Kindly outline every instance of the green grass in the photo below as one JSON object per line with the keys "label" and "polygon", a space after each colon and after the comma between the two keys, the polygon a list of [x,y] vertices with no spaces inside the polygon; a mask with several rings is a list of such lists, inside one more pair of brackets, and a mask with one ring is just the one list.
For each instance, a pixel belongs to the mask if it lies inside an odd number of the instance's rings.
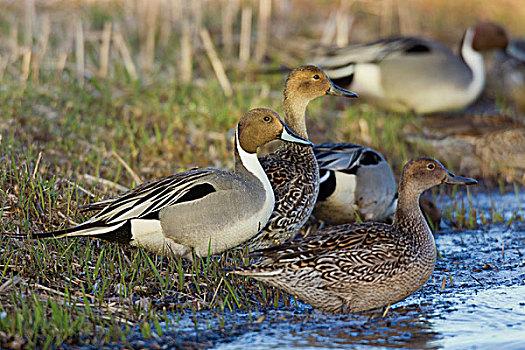
{"label": "green grass", "polygon": [[[141,250],[88,239],[74,239],[35,241],[9,239],[10,234],[34,232],[64,228],[87,219],[76,207],[119,193],[115,187],[92,181],[82,175],[89,175],[131,188],[135,185],[133,176],[116,157],[115,153],[144,180],[157,178],[197,166],[233,167],[231,132],[241,115],[252,107],[265,106],[281,111],[280,94],[284,79],[284,74],[256,75],[248,70],[230,69],[228,73],[235,90],[232,97],[226,99],[202,52],[196,55],[197,79],[190,85],[180,84],[173,73],[178,42],[172,37],[167,43],[175,45],[173,50],[166,49],[155,57],[156,70],[149,77],[134,82],[119,60],[113,60],[109,78],[88,77],[81,86],[74,75],[74,62],[69,62],[62,74],[42,68],[37,82],[32,74],[27,81],[20,79],[21,59],[10,64],[0,85],[0,241],[0,347],[13,347],[20,343],[28,348],[52,348],[62,344],[78,345],[123,342],[138,331],[146,339],[164,333],[163,324],[175,326],[173,316],[210,308],[219,312],[256,309],[262,307],[292,306],[287,295],[253,280],[226,274],[222,269],[250,262],[239,252],[229,252],[213,258],[188,260],[163,258]],[[365,104],[358,104],[341,112],[336,110],[336,99],[327,97],[314,101],[308,109],[313,141],[363,142],[387,155],[397,176],[405,161],[423,152],[404,141],[403,126],[418,122],[419,116],[388,113]],[[452,207],[445,208],[445,217],[461,229],[504,222],[509,225],[524,221],[522,208],[507,222],[498,206],[486,216],[475,209],[470,196],[463,196],[450,189],[439,188],[434,194],[450,193],[458,199]],[[91,7],[84,20],[99,31],[109,19],[119,20],[119,11]],[[140,35],[129,30],[128,36],[135,58],[140,42]],[[97,62],[97,49],[86,45],[88,66]],[[61,33],[50,38],[52,49],[58,48]],[[13,28],[1,26],[0,31],[6,35]],[[520,192],[520,185],[509,190]],[[501,183],[504,190],[509,191],[507,184]]]}
{"label": "green grass", "polygon": [[[193,262],[180,259],[166,259],[140,250],[88,239],[72,239],[41,241],[11,240],[8,235],[63,228],[87,219],[75,209],[81,205],[115,194],[116,190],[86,181],[80,174],[89,174],[130,187],[134,185],[132,176],[110,152],[115,151],[144,179],[156,178],[198,165],[205,166],[232,167],[231,140],[225,136],[244,110],[249,109],[257,98],[257,85],[237,90],[235,98],[224,100],[218,86],[212,83],[203,87],[178,88],[160,83],[147,89],[135,84],[122,87],[120,82],[91,83],[92,89],[81,89],[73,82],[49,83],[46,87],[14,84],[0,94],[3,122],[13,123],[2,133],[1,154],[0,200],[2,204],[2,250],[0,254],[1,284],[13,280],[13,285],[0,293],[0,335],[4,333],[3,347],[14,337],[30,347],[52,347],[67,341],[77,345],[92,342],[119,342],[138,332],[147,339],[163,331],[159,324],[173,324],[172,315],[185,313],[190,310],[215,309],[222,312],[290,304],[287,295],[252,280],[224,274],[221,269],[241,264],[244,260],[240,253],[228,253],[208,259],[195,258]],[[416,155],[403,141],[398,129],[413,116],[388,115],[364,105],[346,111],[333,123],[325,110],[332,111],[335,103],[327,98],[314,102],[309,110],[310,115],[321,115],[316,125],[333,125],[337,141],[365,138],[389,156],[397,174],[405,160]],[[445,208],[445,217],[461,229],[504,222],[502,214],[495,206],[489,217],[480,216],[469,196],[464,197],[452,190],[439,189],[458,198],[453,207]],[[357,118],[368,124],[368,134],[360,134],[353,129]],[[257,103],[279,109],[280,100],[267,98]],[[118,89],[122,94],[117,99],[107,97],[108,92]],[[523,220],[521,213],[517,213],[509,223]],[[204,130],[215,132],[211,138]],[[272,86],[279,91],[279,81]],[[39,151],[43,155],[38,165]]]}

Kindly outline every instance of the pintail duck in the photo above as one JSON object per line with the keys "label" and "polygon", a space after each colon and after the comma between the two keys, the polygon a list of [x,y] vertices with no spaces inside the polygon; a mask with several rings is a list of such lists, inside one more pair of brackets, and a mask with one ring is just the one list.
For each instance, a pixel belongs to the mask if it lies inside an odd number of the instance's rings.
{"label": "pintail duck", "polygon": [[[320,172],[320,188],[318,198],[313,213],[315,218],[331,224],[344,224],[360,221],[388,221],[393,217],[397,203],[396,181],[391,168],[386,160],[379,152],[364,146],[348,143],[323,143],[314,146],[314,152],[318,161]],[[432,228],[438,228],[441,220],[441,212],[429,198],[420,196],[420,207],[427,221],[432,224]]]}
{"label": "pintail duck", "polygon": [[[282,243],[292,238],[306,222],[312,212],[319,190],[319,175],[318,166],[312,148],[301,144],[289,142],[283,142],[281,146],[274,152],[260,158],[261,164],[269,179],[275,194],[275,208],[266,227],[242,247],[247,247],[251,250],[259,249]],[[308,138],[305,118],[306,108],[309,102],[317,97],[325,95],[352,97],[358,97],[355,93],[343,89],[332,83],[328,77],[318,66],[306,65],[294,69],[289,75],[285,83],[283,105],[287,124],[294,133],[304,138]]]}
{"label": "pintail duck", "polygon": [[443,45],[426,39],[407,37],[385,39],[366,44],[359,44],[331,50],[315,60],[327,73],[334,82],[358,92],[362,96],[389,109],[400,112],[413,111],[419,113],[426,113],[464,108],[476,100],[483,90],[485,83],[485,69],[482,52],[494,49],[506,49],[508,41],[504,28],[492,23],[482,23],[467,30],[461,43],[459,57]]}
{"label": "pintail duck", "polygon": [[320,169],[320,186],[319,195],[313,213],[315,218],[334,224],[352,223],[360,219],[364,221],[384,221],[394,213],[397,196],[395,178],[391,168],[383,156],[375,150],[360,145],[348,143],[325,143],[315,145],[314,150]]}
{"label": "pintail duck", "polygon": [[421,125],[417,126],[405,136],[408,141],[419,146],[428,151],[432,152],[438,157],[446,157],[448,162],[459,168],[460,173],[468,173],[474,176],[494,177],[504,174],[509,180],[518,179],[525,180],[525,124],[511,117],[501,114],[474,115],[467,113],[447,113],[426,116]]}
{"label": "pintail duck", "polygon": [[477,183],[476,180],[453,175],[437,161],[431,158],[423,157],[408,162],[403,169],[399,188],[399,201],[392,225],[373,222],[341,225],[327,228],[307,237],[279,246],[255,252],[261,258],[250,266],[233,269],[234,273],[252,277],[293,294],[300,299],[325,312],[338,313],[366,311],[382,307],[399,301],[409,296],[423,286],[432,274],[436,258],[436,248],[432,234],[420,211],[418,200],[422,192],[432,187],[443,183],[468,185]]}
{"label": "pintail duck", "polygon": [[157,254],[190,257],[192,249],[201,257],[222,252],[249,239],[265,226],[273,210],[275,201],[271,185],[258,160],[256,151],[258,147],[276,139],[280,139],[291,144],[299,144],[307,148],[313,146],[309,141],[294,134],[285,126],[278,115],[270,109],[256,108],[246,113],[239,122],[235,135],[235,172],[230,172],[208,168],[196,169],[142,184],[110,201],[103,201],[105,208],[87,221],[77,226],[59,231],[39,233],[29,236],[33,238],[61,237],[94,237],[116,242],[139,246]]}

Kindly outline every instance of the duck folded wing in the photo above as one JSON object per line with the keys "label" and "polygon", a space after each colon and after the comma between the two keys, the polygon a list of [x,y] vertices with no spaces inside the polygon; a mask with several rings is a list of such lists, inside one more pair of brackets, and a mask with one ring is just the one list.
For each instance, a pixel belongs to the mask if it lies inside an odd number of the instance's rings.
{"label": "duck folded wing", "polygon": [[331,78],[334,78],[330,74],[330,70],[339,68],[352,63],[379,63],[387,57],[400,55],[404,56],[413,54],[416,55],[423,53],[429,53],[447,55],[453,55],[452,50],[443,44],[421,38],[411,37],[395,37],[378,40],[374,42],[362,44],[356,44],[341,48],[337,48],[325,49],[325,52],[317,58],[316,63],[325,69]]}
{"label": "duck folded wing", "polygon": [[243,181],[233,186],[228,183],[221,184],[219,177],[215,182],[217,190],[204,198],[166,207],[158,214],[165,236],[177,243],[189,247],[194,248],[199,256],[205,256],[209,253],[214,254],[229,249],[240,244],[254,236],[265,226],[273,208],[273,202],[257,196],[253,196],[253,190]]}
{"label": "duck folded wing", "polygon": [[307,275],[313,279],[318,279],[318,288],[335,291],[343,291],[353,284],[368,282],[374,282],[379,279],[386,279],[397,270],[404,255],[404,250],[396,238],[384,236],[379,244],[370,245],[370,241],[376,241],[378,235],[368,232],[364,232],[364,228],[369,225],[356,225],[355,229],[328,234],[311,240],[306,244],[297,245],[287,244],[279,248],[271,248],[261,251],[262,260],[254,265],[247,274],[261,278],[273,278],[276,272],[285,270],[294,271],[302,275]]}
{"label": "duck folded wing", "polygon": [[351,173],[355,174],[356,170],[360,167],[362,162],[366,165],[378,164],[382,159],[378,153],[367,147],[355,144],[347,143],[324,143],[315,146],[314,150],[320,169],[334,170]]}
{"label": "duck folded wing", "polygon": [[101,200],[97,202],[89,203],[78,207],[79,212],[85,212],[100,211],[104,209],[107,205],[114,201],[117,197],[117,196],[113,197],[112,197]]}
{"label": "duck folded wing", "polygon": [[[392,245],[399,245],[398,241],[390,232],[386,224],[370,222],[363,223],[347,224],[330,227],[313,235],[309,236],[303,238],[300,245],[293,242],[278,246],[261,250],[253,253],[264,258],[260,265],[265,265],[267,260],[271,260],[275,263],[282,263],[302,260],[306,262],[311,261],[335,251],[342,254],[359,255],[361,251],[365,251],[369,245],[374,245],[379,250],[384,250],[391,249]],[[382,244],[376,244],[379,240]]]}
{"label": "duck folded wing", "polygon": [[109,224],[132,219],[158,219],[159,213],[163,208],[180,203],[198,199],[216,191],[212,180],[217,176],[215,170],[203,168],[167,177],[160,180],[144,183],[122,195],[114,200],[101,211],[85,223],[102,222]]}

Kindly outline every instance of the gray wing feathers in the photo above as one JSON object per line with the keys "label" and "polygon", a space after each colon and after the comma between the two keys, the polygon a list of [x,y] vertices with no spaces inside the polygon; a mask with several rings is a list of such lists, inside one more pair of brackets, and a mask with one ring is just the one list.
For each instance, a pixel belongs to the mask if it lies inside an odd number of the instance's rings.
{"label": "gray wing feathers", "polygon": [[195,185],[201,183],[206,182],[206,180],[217,176],[216,172],[209,169],[199,169],[172,176],[153,182],[145,183],[126,193],[114,201],[95,216],[88,221],[89,223],[100,222],[111,224],[131,219],[137,219],[144,218],[159,211],[166,206],[173,205]]}
{"label": "gray wing feathers", "polygon": [[335,170],[335,171],[340,170],[350,169],[356,166],[359,166],[361,155],[366,151],[370,151],[377,153],[370,148],[354,144],[322,144],[316,146],[314,150],[320,169]]}
{"label": "gray wing feathers", "polygon": [[[166,207],[160,212],[160,220],[165,236],[177,243],[185,246],[207,250],[207,246],[211,242],[212,253],[217,249],[228,249],[252,237],[244,237],[239,234],[255,235],[267,222],[260,223],[259,227],[255,221],[251,224],[249,219],[261,211],[264,205],[264,197],[249,195],[254,192],[248,188],[246,184],[240,182],[227,189],[220,190],[207,196],[203,199]],[[246,231],[243,225],[252,225],[254,229]]]}
{"label": "gray wing feathers", "polygon": [[328,49],[323,55],[316,60],[316,63],[327,70],[334,69],[353,63],[377,63],[389,57],[409,54],[412,50],[413,54],[419,52],[413,49],[420,46],[420,50],[429,50],[426,52],[438,53],[444,55],[453,55],[452,50],[446,46],[436,42],[420,38],[408,37],[403,38],[394,38],[382,39],[371,43],[361,44],[356,44],[341,48]]}

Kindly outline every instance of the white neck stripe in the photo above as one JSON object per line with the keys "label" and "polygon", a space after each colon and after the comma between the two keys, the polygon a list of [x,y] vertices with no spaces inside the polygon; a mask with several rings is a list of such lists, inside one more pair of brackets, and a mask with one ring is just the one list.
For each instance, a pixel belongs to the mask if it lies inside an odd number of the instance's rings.
{"label": "white neck stripe", "polygon": [[465,34],[465,35],[461,49],[461,54],[466,64],[472,73],[472,79],[468,85],[467,93],[472,95],[476,97],[480,94],[485,84],[485,70],[483,56],[478,52],[474,50],[472,46],[475,35],[475,28],[469,28]]}
{"label": "white neck stripe", "polygon": [[485,83],[485,64],[483,60],[483,56],[478,52],[471,47],[474,41],[474,37],[476,33],[474,28],[469,28],[465,34],[465,37],[463,41],[463,45],[461,48],[461,55],[463,59],[472,72],[472,80],[469,85],[468,90],[471,91],[473,90],[481,92]]}
{"label": "white neck stripe", "polygon": [[246,169],[261,181],[266,192],[270,191],[273,196],[273,191],[270,183],[268,178],[261,165],[258,159],[257,153],[250,153],[245,151],[242,147],[239,141],[238,134],[238,127],[235,134],[235,145],[241,162]]}

